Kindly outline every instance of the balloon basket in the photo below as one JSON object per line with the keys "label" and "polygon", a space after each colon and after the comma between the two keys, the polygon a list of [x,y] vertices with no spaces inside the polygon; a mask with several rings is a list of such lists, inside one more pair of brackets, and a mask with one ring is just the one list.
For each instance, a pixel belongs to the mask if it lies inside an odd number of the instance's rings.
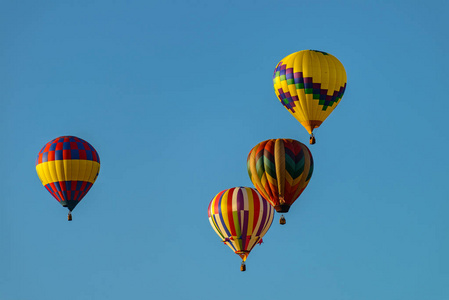
{"label": "balloon basket", "polygon": [[69,211],[68,217],[68,221],[72,221],[72,216],[70,212]]}
{"label": "balloon basket", "polygon": [[285,225],[286,224],[286,220],[283,215],[282,215],[279,222],[281,225]]}
{"label": "balloon basket", "polygon": [[240,269],[242,272],[246,271],[246,266],[244,262],[242,262]]}
{"label": "balloon basket", "polygon": [[309,143],[312,145],[316,143],[316,140],[314,136],[312,134],[310,137]]}

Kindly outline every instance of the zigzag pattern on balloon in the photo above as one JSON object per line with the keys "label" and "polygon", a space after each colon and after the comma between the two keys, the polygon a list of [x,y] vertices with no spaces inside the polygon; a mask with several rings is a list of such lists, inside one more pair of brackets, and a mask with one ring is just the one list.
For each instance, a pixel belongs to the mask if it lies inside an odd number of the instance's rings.
{"label": "zigzag pattern on balloon", "polygon": [[339,60],[330,54],[314,50],[305,50],[293,53],[285,57],[277,64],[273,74],[273,82],[274,90],[278,99],[282,104],[305,128],[311,135],[314,129],[319,127],[323,122],[339,104],[346,89],[346,83],[347,81],[345,69]]}
{"label": "zigzag pattern on balloon", "polygon": [[[302,72],[297,72],[293,73],[293,68],[287,68],[287,65],[282,63],[282,60],[275,69],[273,76],[273,83],[276,83],[276,79],[277,77],[281,82],[286,80],[289,87],[289,91],[285,91],[281,88],[278,88],[278,96],[285,107],[293,112],[294,112],[295,102],[300,101],[295,90],[303,89],[305,94],[312,94],[314,99],[322,106],[322,110],[325,111],[330,105],[331,107],[342,98],[346,87],[346,83],[337,90],[333,91],[332,95],[328,95],[329,91],[330,90],[322,88],[321,82],[313,82],[313,77],[304,77]],[[290,86],[295,86],[291,90]],[[294,93],[295,94],[291,94],[290,90]]]}
{"label": "zigzag pattern on balloon", "polygon": [[247,163],[248,173],[255,187],[270,204],[275,207],[281,205],[284,200],[286,205],[290,206],[303,191],[307,185],[313,172],[313,160],[309,149],[303,144],[297,141],[289,139],[275,139],[262,142],[255,146],[249,153]]}

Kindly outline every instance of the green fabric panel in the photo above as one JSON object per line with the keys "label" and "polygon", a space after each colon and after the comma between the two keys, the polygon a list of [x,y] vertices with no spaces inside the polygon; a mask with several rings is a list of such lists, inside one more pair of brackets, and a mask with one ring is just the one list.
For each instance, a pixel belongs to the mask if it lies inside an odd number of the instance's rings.
{"label": "green fabric panel", "polygon": [[312,175],[314,166],[313,161],[311,161],[310,167],[308,175],[306,179],[306,181],[307,183],[310,179]]}
{"label": "green fabric panel", "polygon": [[295,177],[296,165],[294,161],[290,156],[286,155],[285,162],[286,162],[285,167],[286,170],[289,175],[294,179]]}
{"label": "green fabric panel", "polygon": [[[238,237],[242,236],[241,235],[240,220],[239,211],[234,211],[232,212],[233,218],[233,220],[237,236]],[[240,249],[242,249],[241,246],[240,244]]]}
{"label": "green fabric panel", "polygon": [[267,157],[264,156],[263,163],[264,161],[265,172],[269,174],[271,177],[276,178],[276,170],[274,162],[270,161]]}
{"label": "green fabric panel", "polygon": [[296,163],[295,176],[294,178],[296,178],[300,176],[304,171],[305,163],[305,158],[303,155],[300,160]]}
{"label": "green fabric panel", "polygon": [[262,178],[264,173],[265,173],[265,167],[263,163],[263,157],[262,157],[256,162],[256,166],[257,174],[260,180]]}

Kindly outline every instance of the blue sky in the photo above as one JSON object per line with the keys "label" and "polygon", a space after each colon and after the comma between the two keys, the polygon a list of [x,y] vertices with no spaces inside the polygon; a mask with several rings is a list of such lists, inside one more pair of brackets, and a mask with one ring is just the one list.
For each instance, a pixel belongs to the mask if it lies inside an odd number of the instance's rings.
{"label": "blue sky", "polygon": [[[447,181],[449,173],[447,120],[448,52],[448,1],[222,1],[3,1],[0,5],[0,129],[2,165],[0,184],[3,196],[0,205],[0,296],[1,300],[106,299],[246,299],[445,299],[449,299],[449,233]],[[287,226],[281,226],[275,221],[263,241],[247,258],[247,272],[239,272],[240,258],[223,245],[207,221],[207,205],[219,191],[236,186],[252,186],[246,170],[246,155],[256,143],[271,138],[293,138],[306,143],[309,135],[277,100],[272,85],[272,73],[277,63],[288,54],[307,48],[330,52],[344,64],[349,82],[341,103],[316,133],[317,145],[310,146],[316,169],[306,190],[287,215]],[[42,186],[35,172],[35,158],[44,144],[60,135],[75,135],[93,144],[101,158],[101,170],[95,185],[73,212],[74,222],[66,222],[66,212]]]}

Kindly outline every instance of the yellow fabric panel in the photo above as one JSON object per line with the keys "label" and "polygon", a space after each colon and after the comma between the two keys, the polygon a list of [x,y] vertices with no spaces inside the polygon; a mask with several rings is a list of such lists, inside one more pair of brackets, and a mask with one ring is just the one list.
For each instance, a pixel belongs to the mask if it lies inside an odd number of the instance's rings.
{"label": "yellow fabric panel", "polygon": [[48,180],[46,175],[44,171],[39,166],[41,165],[37,165],[36,168],[37,173],[39,178],[40,179],[42,184],[45,185],[45,182],[50,182],[50,180]]}
{"label": "yellow fabric panel", "polygon": [[325,55],[321,56],[327,61],[328,67],[328,80],[327,87],[326,87],[328,90],[327,95],[333,95],[333,94],[335,90],[339,90],[340,86],[336,84],[338,84],[337,79],[337,75],[336,62],[334,58],[330,56],[323,56]]}
{"label": "yellow fabric panel", "polygon": [[[330,56],[321,55],[320,57],[322,60],[327,62],[327,68],[322,72],[327,72],[328,76],[327,83],[327,95],[333,95],[336,87],[336,70],[334,64],[333,58]],[[315,120],[324,121],[332,111],[335,106],[331,107],[328,107],[326,110],[318,109],[317,110],[318,115],[317,115]],[[322,88],[324,88],[323,85]]]}
{"label": "yellow fabric panel", "polygon": [[84,178],[82,179],[86,178],[87,180],[86,175],[87,161],[85,160],[78,160],[79,162],[79,171],[78,178]]}
{"label": "yellow fabric panel", "polygon": [[[327,59],[325,55],[317,55],[317,59],[319,62],[321,69],[320,75],[321,77],[320,81],[321,85],[321,88],[325,89],[329,89],[329,88],[331,81],[331,67],[329,59]],[[329,90],[328,93],[329,95]]]}
{"label": "yellow fabric panel", "polygon": [[67,178],[71,178],[71,168],[69,167],[70,163],[70,161],[68,160],[63,160],[64,173],[64,177]]}
{"label": "yellow fabric panel", "polygon": [[282,139],[276,139],[275,144],[274,155],[275,155],[274,159],[276,171],[277,181],[278,193],[277,197],[278,196],[284,197],[285,185],[285,150],[284,143]]}
{"label": "yellow fabric panel", "polygon": [[[307,52],[310,56],[310,65],[309,67],[310,71],[309,75],[306,76],[308,77],[312,77],[314,83],[322,83],[321,68],[320,62],[318,58],[318,55],[322,55],[313,51],[309,51]],[[318,114],[320,109],[319,108],[318,101],[313,99],[313,94],[306,94],[306,97],[308,105],[308,114],[309,120],[316,120]]]}
{"label": "yellow fabric panel", "polygon": [[56,161],[51,161],[47,163],[47,174],[51,181],[52,182],[54,182],[59,181],[57,177],[56,171],[55,164]]}
{"label": "yellow fabric panel", "polygon": [[53,182],[64,181],[86,181],[94,184],[96,178],[95,178],[98,173],[101,165],[97,162],[88,160],[55,160],[57,161],[52,161],[41,163],[36,166],[36,170],[39,177],[43,185]]}
{"label": "yellow fabric panel", "polygon": [[[334,89],[339,91],[340,87],[345,86],[347,82],[347,78],[345,70],[343,65],[337,58],[333,57],[332,57],[335,67],[335,71],[336,81]],[[329,111],[327,116],[329,115],[334,108],[338,105],[340,101],[333,106],[331,111]]]}
{"label": "yellow fabric panel", "polygon": [[[328,62],[326,57],[320,53],[316,52],[313,52],[314,60],[316,67],[314,71],[314,82],[320,83],[322,89],[326,88],[329,84],[329,71],[330,73]],[[323,118],[323,110],[318,108],[319,107],[314,107],[313,112],[311,115],[311,120],[318,120],[323,121],[322,116]],[[317,104],[317,99],[312,103]]]}
{"label": "yellow fabric panel", "polygon": [[338,85],[338,87],[343,86],[347,81],[347,75],[344,68],[343,64],[337,59],[334,57],[332,57],[333,60],[336,67],[337,80],[336,81]]}
{"label": "yellow fabric panel", "polygon": [[79,160],[72,160],[70,161],[71,169],[71,174],[72,178],[78,178],[80,173],[79,169]]}
{"label": "yellow fabric panel", "polygon": [[87,181],[90,182],[95,182],[98,174],[99,173],[99,169],[100,165],[98,164],[96,165],[92,164],[92,168],[90,176]]}
{"label": "yellow fabric panel", "polygon": [[[253,210],[254,212],[254,201],[259,201],[255,199],[254,199],[252,191],[248,188],[244,188],[247,190],[247,195],[248,201],[246,201],[244,202],[249,204],[248,211],[252,212]],[[253,228],[254,217],[254,213],[249,213],[249,218],[247,231],[247,235],[252,235],[254,227]],[[245,197],[246,197],[245,193],[244,196]]]}
{"label": "yellow fabric panel", "polygon": [[[228,201],[228,196],[229,190],[228,190],[223,194],[221,202],[221,209],[222,215],[225,225],[226,228],[231,228],[230,225],[230,220],[229,222],[230,217],[228,215],[228,211],[227,207]],[[231,215],[231,219],[232,221],[232,217]],[[224,230],[223,232],[225,232]],[[232,199],[231,200],[232,202]]]}
{"label": "yellow fabric panel", "polygon": [[64,169],[64,161],[62,160],[57,160],[55,164],[54,165],[56,173],[56,178],[57,176],[58,181],[66,181],[66,179]]}
{"label": "yellow fabric panel", "polygon": [[[293,114],[298,115],[299,118],[302,113],[304,120],[309,120],[309,106],[307,102],[307,94],[304,93],[304,89],[300,89],[301,91],[301,95],[299,98],[298,96],[301,109],[299,111],[299,109]],[[310,55],[308,52],[304,52],[299,55],[297,60],[301,60],[300,67],[302,69],[297,69],[302,71],[304,77],[308,74],[310,73]],[[297,70],[296,69],[294,65],[293,67],[293,71]]]}
{"label": "yellow fabric panel", "polygon": [[[309,52],[305,52],[302,56],[302,69],[298,70],[303,72],[303,77],[311,77],[312,75],[311,64],[312,64],[311,60],[311,56]],[[311,98],[309,94],[304,94],[304,96],[299,98],[299,101],[303,110],[304,119],[309,121],[310,117],[310,109],[309,105],[312,98]],[[294,71],[296,70],[295,68]]]}
{"label": "yellow fabric panel", "polygon": [[84,178],[88,179],[86,181],[90,179],[91,178],[92,166],[91,164],[87,164],[86,167],[84,177]]}

